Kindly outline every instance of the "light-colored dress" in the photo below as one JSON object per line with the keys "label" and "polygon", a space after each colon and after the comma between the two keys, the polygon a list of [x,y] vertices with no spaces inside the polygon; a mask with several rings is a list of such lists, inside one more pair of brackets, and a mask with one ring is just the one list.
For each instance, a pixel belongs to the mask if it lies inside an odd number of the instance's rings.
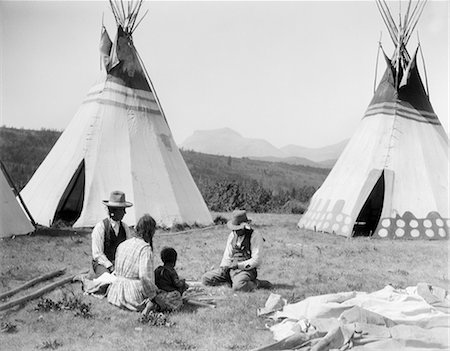
{"label": "light-colored dress", "polygon": [[150,245],[140,238],[133,237],[125,241],[119,245],[116,252],[115,269],[117,280],[110,285],[107,294],[107,299],[111,304],[134,311],[139,311],[143,309],[148,299],[153,299],[157,293],[157,288],[154,283],[153,254]]}

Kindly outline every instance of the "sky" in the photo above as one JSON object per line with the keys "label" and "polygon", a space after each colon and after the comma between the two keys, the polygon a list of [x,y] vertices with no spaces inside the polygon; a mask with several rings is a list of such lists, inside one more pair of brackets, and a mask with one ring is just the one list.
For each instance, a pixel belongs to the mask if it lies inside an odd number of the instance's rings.
{"label": "sky", "polygon": [[[176,142],[180,144],[195,131],[229,127],[245,137],[264,139],[279,147],[291,144],[309,147],[320,147],[336,143],[351,137],[362,117],[373,95],[375,76],[378,82],[386,67],[381,56],[376,66],[379,39],[389,57],[393,51],[393,45],[374,1],[197,1],[145,1],[140,14],[149,11],[134,33],[134,42],[150,76]],[[68,124],[90,88],[99,76],[99,62],[98,47],[102,18],[111,38],[115,37],[115,25],[108,1],[0,1],[0,125],[22,128],[63,130]],[[415,50],[419,36],[424,58],[431,102],[447,134],[449,130],[449,6],[447,1],[429,1],[408,47],[410,54]],[[395,18],[406,9],[406,2],[389,2]],[[424,73],[423,61],[419,59],[420,72]]]}

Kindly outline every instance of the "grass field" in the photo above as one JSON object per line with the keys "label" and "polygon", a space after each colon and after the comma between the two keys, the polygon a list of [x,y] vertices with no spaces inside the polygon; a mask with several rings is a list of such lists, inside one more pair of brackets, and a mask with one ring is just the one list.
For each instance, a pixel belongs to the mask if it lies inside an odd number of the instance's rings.
{"label": "grass field", "polygon": [[[63,296],[75,296],[91,306],[92,318],[86,319],[68,310],[45,312],[35,310],[39,299],[0,313],[0,322],[16,325],[15,333],[0,333],[0,350],[30,350],[43,349],[78,350],[247,350],[273,342],[272,335],[265,327],[265,321],[256,316],[257,308],[263,306],[271,291],[261,290],[251,293],[233,293],[228,287],[208,288],[204,292],[218,297],[216,309],[187,307],[168,316],[171,326],[152,326],[138,322],[139,314],[119,309],[102,300],[82,294],[80,283],[72,283],[45,296],[55,301],[61,300]],[[448,241],[380,241],[367,238],[349,239],[297,229],[298,215],[250,214],[256,230],[260,231],[265,239],[264,262],[258,275],[275,283],[272,292],[280,294],[290,301],[297,301],[312,295],[354,290],[371,291],[380,289],[389,284],[399,287],[411,286],[423,281],[449,290],[448,253]],[[23,236],[0,241],[0,293],[11,289],[37,276],[65,267],[73,275],[90,267],[90,231],[62,231],[64,235],[39,235]],[[203,273],[219,264],[228,231],[224,225],[183,235],[157,232],[154,239],[155,266],[160,265],[159,252],[163,246],[174,246],[179,254],[177,269],[180,276],[190,280],[199,280]],[[33,291],[50,282],[46,282],[27,291]],[[15,295],[20,298],[26,292]],[[228,219],[230,214],[222,214]]]}

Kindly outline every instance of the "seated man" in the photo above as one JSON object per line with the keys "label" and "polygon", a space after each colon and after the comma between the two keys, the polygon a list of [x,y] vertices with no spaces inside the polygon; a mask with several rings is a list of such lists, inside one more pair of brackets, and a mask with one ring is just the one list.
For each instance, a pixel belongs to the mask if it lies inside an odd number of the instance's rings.
{"label": "seated man", "polygon": [[113,191],[110,196],[109,200],[102,201],[106,205],[108,212],[108,217],[96,224],[92,232],[92,255],[93,257],[92,266],[94,273],[94,278],[101,276],[105,272],[113,273],[114,269],[114,264],[117,246],[121,243],[132,236],[129,227],[122,220],[126,212],[124,208],[132,206],[132,203],[125,201],[125,194],[120,191]]}
{"label": "seated man", "polygon": [[251,220],[247,218],[246,210],[234,210],[233,217],[227,224],[228,228],[232,230],[228,238],[221,263],[219,268],[205,273],[202,278],[203,285],[219,285],[225,283],[231,284],[234,291],[251,291],[257,288],[271,288],[271,283],[257,279],[257,268],[261,262],[263,243],[261,235],[250,227]]}

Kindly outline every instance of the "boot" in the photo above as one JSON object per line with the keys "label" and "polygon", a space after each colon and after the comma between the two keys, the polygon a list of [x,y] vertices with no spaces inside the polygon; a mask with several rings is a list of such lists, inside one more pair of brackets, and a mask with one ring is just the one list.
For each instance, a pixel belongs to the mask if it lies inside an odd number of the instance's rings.
{"label": "boot", "polygon": [[270,289],[274,286],[269,281],[265,280],[256,279],[256,288],[259,289]]}

